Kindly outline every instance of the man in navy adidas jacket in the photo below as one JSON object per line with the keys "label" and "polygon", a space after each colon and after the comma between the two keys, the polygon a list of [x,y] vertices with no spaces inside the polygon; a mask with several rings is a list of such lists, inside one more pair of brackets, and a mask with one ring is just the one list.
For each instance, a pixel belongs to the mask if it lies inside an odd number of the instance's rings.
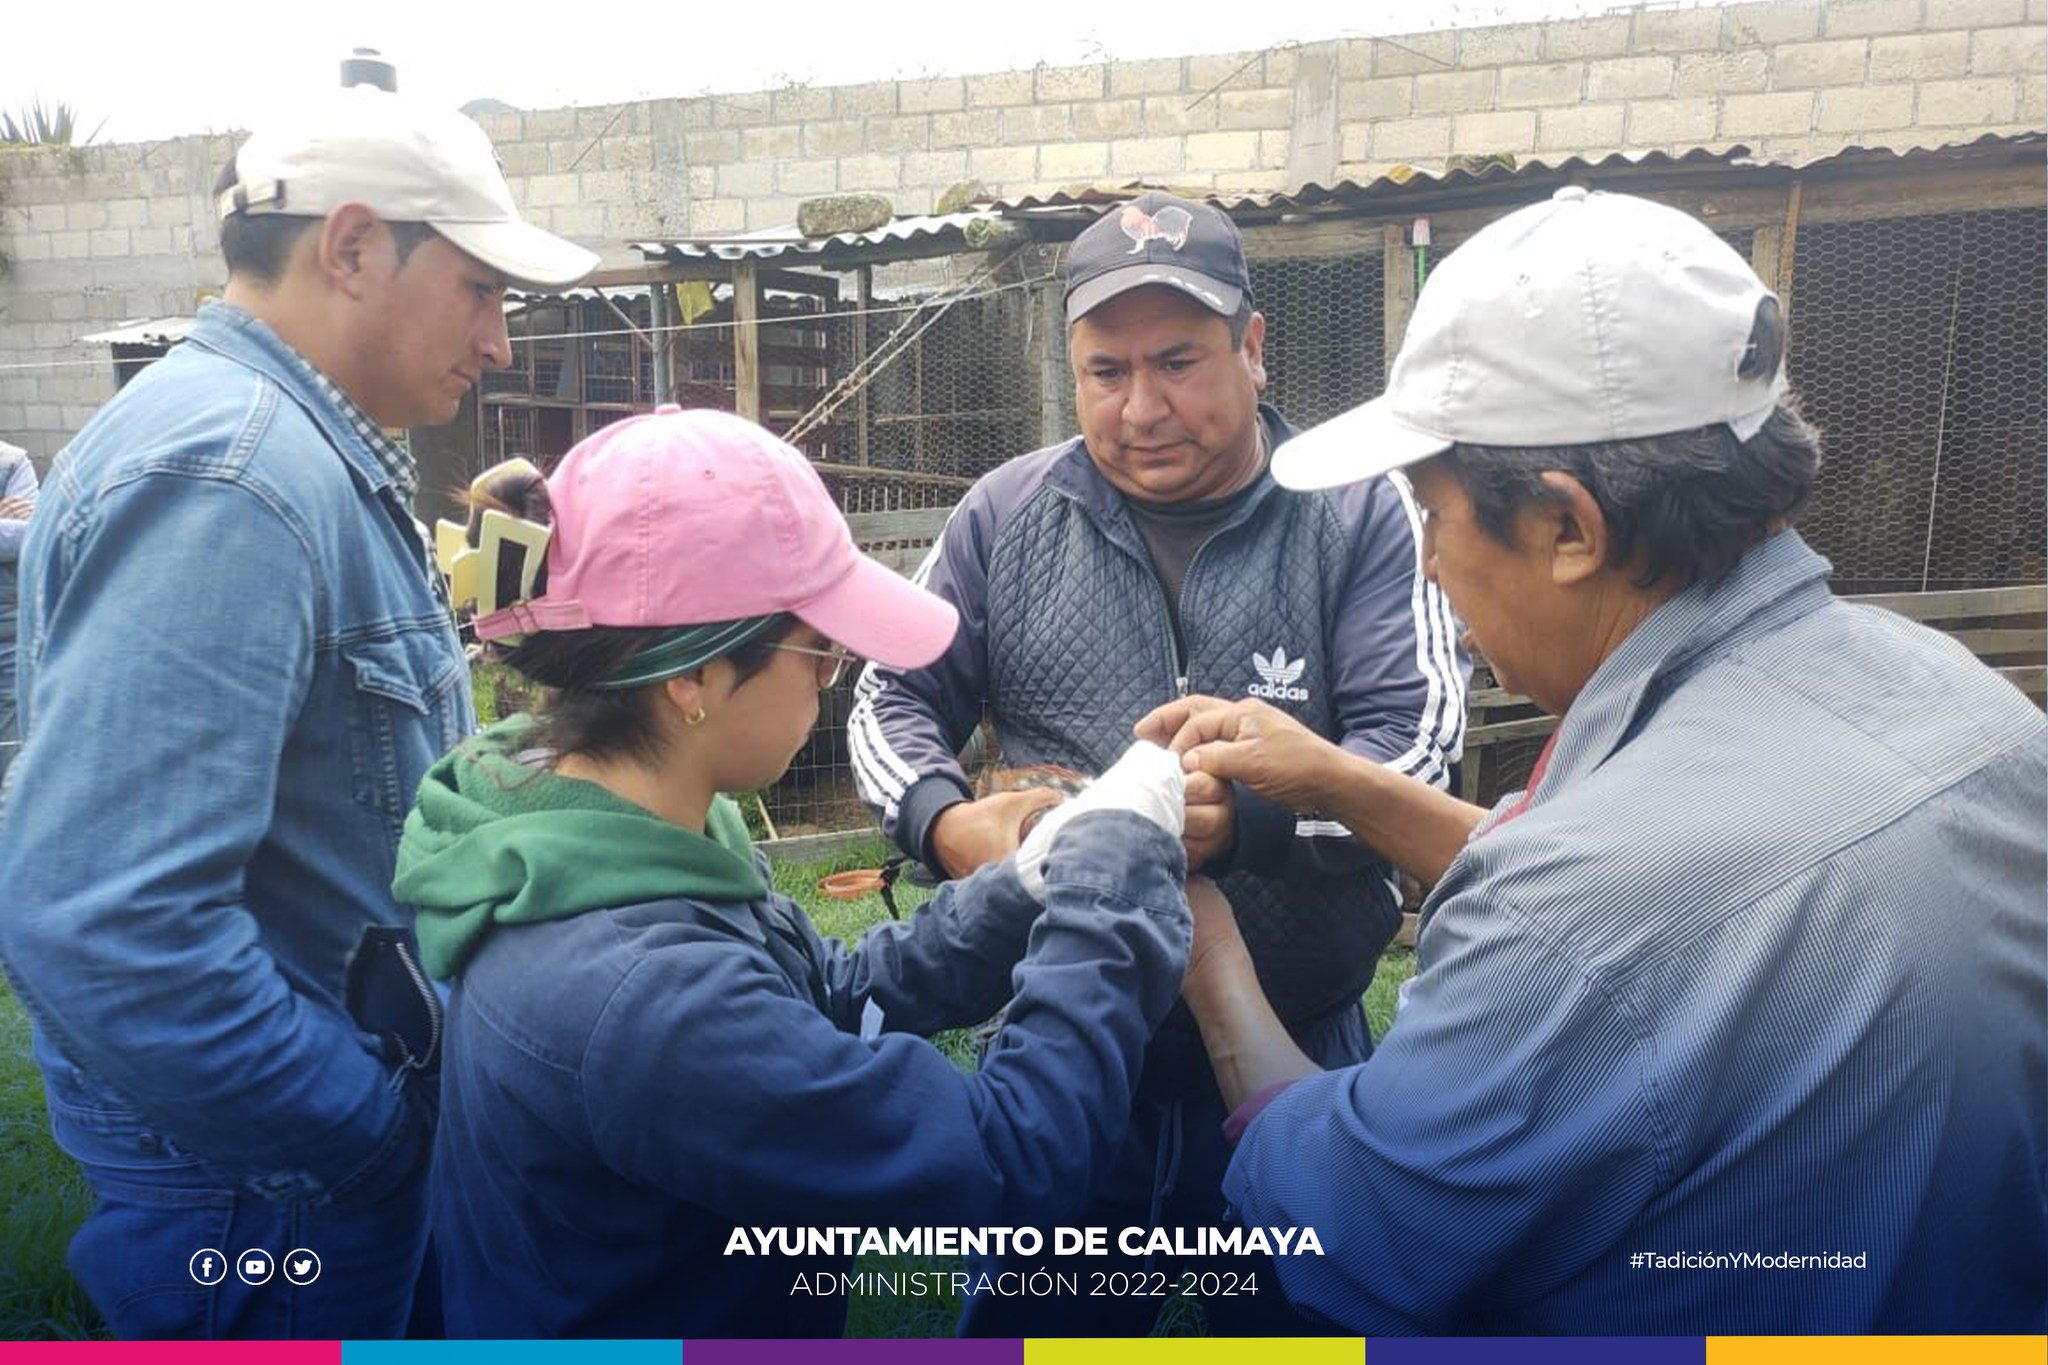
{"label": "man in navy adidas jacket", "polygon": [[[868,668],[850,724],[851,755],[864,797],[905,852],[954,878],[1015,851],[1020,820],[1041,792],[974,799],[956,755],[987,711],[1007,765],[1047,763],[1100,772],[1127,746],[1132,726],[1158,704],[1189,692],[1264,698],[1347,749],[1443,787],[1462,747],[1468,670],[1445,599],[1418,574],[1419,515],[1398,476],[1306,497],[1282,496],[1266,471],[1272,452],[1294,429],[1264,404],[1263,332],[1235,224],[1214,207],[1149,192],[1090,226],[1069,252],[1065,297],[1082,437],[1008,461],[967,493],[919,572],[919,581],[959,607],[962,626],[950,651],[929,668],[905,673]],[[1221,879],[1269,995],[1302,1048],[1326,1067],[1362,1060],[1372,1049],[1358,1001],[1400,919],[1391,870],[1341,827],[1212,780],[1190,784],[1186,837],[1191,865]],[[1078,1223],[1101,1226],[1212,1226],[1222,1220],[1223,1108],[1191,1018],[1179,1008],[1152,1041],[1123,1157]],[[1085,1295],[969,1302],[963,1330],[996,1336],[1142,1334],[1159,1301]],[[1207,1302],[1216,1331],[1276,1332],[1294,1327],[1266,1274],[1257,1290]],[[1116,1256],[1063,1269],[1140,1270]]]}

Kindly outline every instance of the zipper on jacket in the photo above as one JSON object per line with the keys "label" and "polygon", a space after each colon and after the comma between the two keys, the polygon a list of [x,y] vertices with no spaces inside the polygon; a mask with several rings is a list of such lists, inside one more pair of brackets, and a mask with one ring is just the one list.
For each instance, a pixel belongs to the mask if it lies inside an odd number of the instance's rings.
{"label": "zipper on jacket", "polygon": [[1187,683],[1184,634],[1185,622],[1183,617],[1179,640],[1174,625],[1174,605],[1168,598],[1163,585],[1159,583],[1157,567],[1149,564],[1154,582],[1159,585],[1162,610],[1167,617],[1166,648],[1168,677],[1174,678],[1178,694],[1185,695]]}
{"label": "zipper on jacket", "polygon": [[[1181,629],[1182,650],[1176,680],[1176,700],[1189,696],[1192,674],[1192,649],[1186,604],[1188,585],[1192,580],[1202,555],[1218,538],[1244,524],[1242,519],[1219,529],[1200,545],[1190,558],[1181,586],[1177,608]],[[1165,595],[1162,583],[1162,600]]]}
{"label": "zipper on jacket", "polygon": [[401,941],[396,954],[407,976],[426,1004],[429,1018],[429,1033],[425,1054],[417,1059],[408,1059],[408,1064],[417,1070],[424,1070],[437,1059],[444,1026],[444,1016],[438,994],[429,982],[408,946]]}

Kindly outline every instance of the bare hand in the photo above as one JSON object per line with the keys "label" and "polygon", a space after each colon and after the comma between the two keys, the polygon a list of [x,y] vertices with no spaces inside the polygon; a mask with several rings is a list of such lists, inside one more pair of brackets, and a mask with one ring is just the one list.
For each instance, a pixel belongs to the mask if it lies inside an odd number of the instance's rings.
{"label": "bare hand", "polygon": [[20,496],[0,499],[0,520],[28,520],[32,515],[36,504],[34,499]]}
{"label": "bare hand", "polygon": [[1182,753],[1184,766],[1192,773],[1205,773],[1223,782],[1238,781],[1297,812],[1317,810],[1331,804],[1327,799],[1331,771],[1343,752],[1283,711],[1251,698],[1234,703],[1200,695],[1168,703],[1138,722],[1136,733]]}
{"label": "bare hand", "polygon": [[1185,796],[1186,822],[1183,838],[1191,874],[1215,860],[1227,856],[1234,845],[1235,827],[1235,803],[1233,791],[1228,782],[1202,772],[1191,772],[1188,776]]}
{"label": "bare hand", "polygon": [[984,866],[1012,856],[1021,844],[1028,817],[1066,799],[1056,790],[1038,788],[1002,793],[944,808],[932,826],[930,842],[941,873],[951,880],[965,877]]}
{"label": "bare hand", "polygon": [[1190,876],[1186,884],[1186,897],[1193,920],[1193,937],[1183,991],[1192,991],[1203,978],[1251,970],[1250,958],[1227,898],[1217,885],[1206,877]]}

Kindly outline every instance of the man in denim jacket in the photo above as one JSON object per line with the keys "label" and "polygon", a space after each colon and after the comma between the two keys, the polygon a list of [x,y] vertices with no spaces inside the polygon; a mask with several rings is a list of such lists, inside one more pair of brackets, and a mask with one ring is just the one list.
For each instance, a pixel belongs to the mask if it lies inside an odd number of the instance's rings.
{"label": "man in denim jacket", "polygon": [[368,928],[406,923],[388,891],[402,815],[428,764],[473,727],[465,667],[412,510],[416,467],[384,430],[448,421],[483,370],[509,362],[501,299],[508,280],[567,286],[597,258],[520,221],[485,135],[467,119],[363,86],[341,91],[244,143],[216,190],[230,284],[180,347],[98,412],[57,460],[21,558],[20,690],[26,739],[0,809],[0,957],[33,1019],[56,1140],[80,1162],[99,1202],[70,1245],[72,1271],[119,1336],[377,1338],[405,1330],[425,1240],[424,1183],[434,1104],[432,1072],[357,1026],[346,1003],[345,966]]}

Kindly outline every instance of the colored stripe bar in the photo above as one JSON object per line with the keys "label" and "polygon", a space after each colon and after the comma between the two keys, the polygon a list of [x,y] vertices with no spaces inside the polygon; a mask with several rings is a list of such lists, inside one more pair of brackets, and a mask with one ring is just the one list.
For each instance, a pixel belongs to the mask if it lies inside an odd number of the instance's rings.
{"label": "colored stripe bar", "polygon": [[1263,1365],[1364,1365],[1368,1343],[1359,1337],[1314,1338],[1121,1338],[1029,1339],[1024,1344],[1024,1365],[1240,1365],[1249,1360]]}
{"label": "colored stripe bar", "polygon": [[683,1345],[679,1340],[549,1341],[430,1341],[350,1342],[344,1344],[341,1365],[561,1365],[566,1360],[593,1365],[682,1365]]}
{"label": "colored stripe bar", "polygon": [[1025,1345],[1017,1339],[943,1339],[691,1340],[683,1342],[683,1365],[898,1365],[1022,1365]]}
{"label": "colored stripe bar", "polygon": [[332,1341],[294,1342],[241,1341],[227,1342],[86,1342],[37,1342],[0,1344],[0,1359],[11,1365],[20,1360],[33,1365],[272,1365],[342,1365],[343,1343]]}
{"label": "colored stripe bar", "polygon": [[1706,1342],[1700,1337],[1508,1337],[1448,1338],[1371,1338],[1367,1344],[1367,1365],[1705,1365]]}
{"label": "colored stripe bar", "polygon": [[1707,1337],[1707,1365],[1921,1365],[1938,1360],[1944,1365],[2039,1365],[2048,1358],[2048,1336],[1885,1336],[1873,1337]]}

